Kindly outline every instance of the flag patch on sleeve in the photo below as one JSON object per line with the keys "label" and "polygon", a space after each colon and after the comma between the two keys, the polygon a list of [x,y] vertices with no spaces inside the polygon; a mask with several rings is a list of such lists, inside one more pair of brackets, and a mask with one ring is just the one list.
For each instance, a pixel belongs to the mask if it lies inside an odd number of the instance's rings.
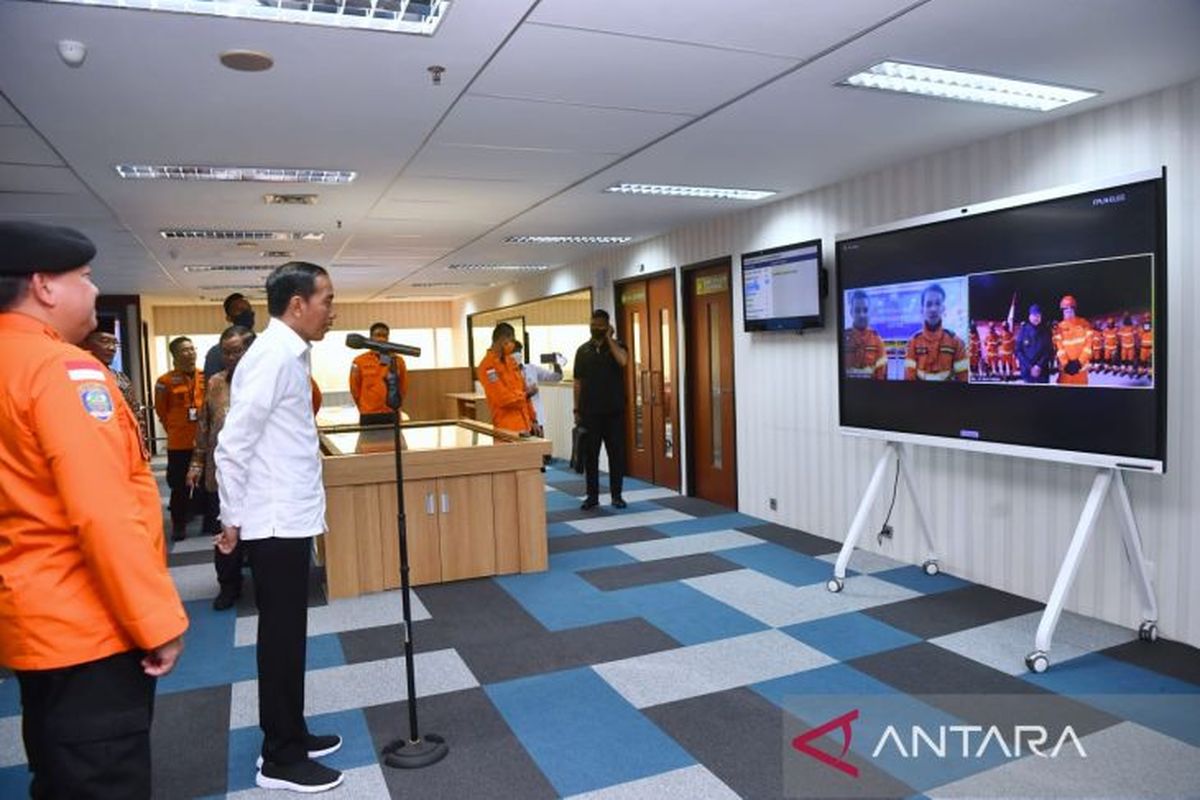
{"label": "flag patch on sleeve", "polygon": [[489,368],[485,374],[487,379],[489,383],[494,383],[498,382],[499,378],[497,371],[493,368]]}
{"label": "flag patch on sleeve", "polygon": [[114,415],[114,406],[112,398],[106,385],[102,383],[87,382],[79,386],[79,394],[86,412],[94,418],[102,422],[108,421]]}
{"label": "flag patch on sleeve", "polygon": [[74,360],[65,362],[65,366],[69,378],[74,381],[98,381],[102,383],[105,381],[105,376],[101,366],[97,363],[93,361],[83,360]]}

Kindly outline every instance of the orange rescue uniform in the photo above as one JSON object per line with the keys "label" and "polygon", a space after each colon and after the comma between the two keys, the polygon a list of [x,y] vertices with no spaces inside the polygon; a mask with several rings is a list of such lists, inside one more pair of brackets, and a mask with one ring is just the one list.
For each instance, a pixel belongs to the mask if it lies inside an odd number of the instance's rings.
{"label": "orange rescue uniform", "polygon": [[905,363],[905,380],[943,381],[948,380],[966,381],[968,377],[969,361],[964,343],[954,334],[939,326],[936,330],[931,331],[924,327],[910,338],[907,348]]}
{"label": "orange rescue uniform", "polygon": [[1118,334],[1115,328],[1111,327],[1105,329],[1103,336],[1104,340],[1104,349],[1107,359],[1111,363],[1117,359],[1119,342]]}
{"label": "orange rescue uniform", "polygon": [[201,370],[195,370],[190,375],[174,369],[158,378],[155,384],[155,411],[167,434],[168,450],[192,450],[195,443],[199,414],[204,402],[204,379]]}
{"label": "orange rescue uniform", "polygon": [[1017,371],[1017,365],[1015,357],[1015,338],[1011,331],[1007,329],[1002,329],[1000,335],[1000,340],[998,348],[1000,363],[1007,366],[1010,373]]}
{"label": "orange rescue uniform", "polygon": [[89,354],[63,341],[53,329],[25,314],[0,312],[0,497],[0,664],[15,670],[46,670],[86,663],[126,651],[153,649],[183,634],[188,619],[166,568],[160,497],[144,453],[137,422],[109,372]]}
{"label": "orange rescue uniform", "polygon": [[1092,333],[1092,352],[1093,360],[1099,363],[1103,362],[1105,357],[1104,340],[1104,332],[1095,328]]}
{"label": "orange rescue uniform", "polygon": [[[390,369],[376,352],[366,352],[355,358],[351,367],[349,382],[351,394],[360,414],[390,414],[392,410],[387,403],[387,376]],[[404,359],[397,354],[388,357],[398,359],[396,364],[402,402],[408,394],[408,382],[407,369]]]}
{"label": "orange rescue uniform", "polygon": [[1149,365],[1153,352],[1153,332],[1151,328],[1143,328],[1140,334],[1139,341],[1139,359],[1142,365]]}
{"label": "orange rescue uniform", "polygon": [[[1064,319],[1059,324],[1058,333],[1055,341],[1057,357],[1059,364],[1058,384],[1083,385],[1088,384],[1087,367],[1092,358],[1091,348],[1092,344],[1091,325],[1087,320],[1076,317],[1071,319]],[[1066,374],[1065,366],[1072,360],[1080,362],[1080,371],[1073,375]]]}
{"label": "orange rescue uniform", "polygon": [[532,428],[533,420],[530,402],[526,395],[523,372],[510,356],[498,356],[490,347],[477,368],[477,378],[483,386],[492,417],[492,422],[496,427],[511,431],[526,432]]}
{"label": "orange rescue uniform", "polygon": [[981,351],[981,342],[977,331],[973,328],[970,333],[968,343],[970,367],[972,372],[978,371]]}
{"label": "orange rescue uniform", "polygon": [[887,379],[887,350],[881,338],[873,329],[868,327],[861,331],[853,327],[845,331],[845,375],[852,377],[872,378],[878,380]]}
{"label": "orange rescue uniform", "polygon": [[983,345],[985,357],[985,362],[988,367],[989,371],[994,372],[998,370],[998,362],[997,358],[999,343],[999,339],[998,335],[990,331],[984,336]]}
{"label": "orange rescue uniform", "polygon": [[1118,335],[1120,346],[1120,359],[1125,362],[1130,362],[1134,360],[1136,352],[1136,331],[1132,325],[1121,325],[1118,330]]}

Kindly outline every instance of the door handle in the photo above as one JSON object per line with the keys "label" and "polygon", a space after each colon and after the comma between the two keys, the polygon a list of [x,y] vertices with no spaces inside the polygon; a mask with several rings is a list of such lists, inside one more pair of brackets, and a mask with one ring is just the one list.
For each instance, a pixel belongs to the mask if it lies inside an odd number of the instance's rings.
{"label": "door handle", "polygon": [[435,501],[433,491],[426,494],[425,510],[427,515],[433,515],[435,512]]}
{"label": "door handle", "polygon": [[443,492],[441,495],[441,513],[445,514],[450,512],[450,501],[448,493]]}

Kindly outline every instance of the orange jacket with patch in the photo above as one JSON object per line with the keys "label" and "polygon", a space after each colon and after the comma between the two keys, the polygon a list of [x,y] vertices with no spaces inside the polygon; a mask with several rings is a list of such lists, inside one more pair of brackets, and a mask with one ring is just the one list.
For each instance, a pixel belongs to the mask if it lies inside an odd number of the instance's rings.
{"label": "orange jacket with patch", "polygon": [[483,386],[491,413],[493,425],[502,429],[519,432],[528,432],[532,426],[531,405],[526,396],[523,372],[509,356],[498,356],[489,348],[477,369],[477,378]]}
{"label": "orange jacket with patch", "polygon": [[856,377],[865,377],[881,380],[887,379],[887,350],[881,338],[876,331],[868,327],[861,331],[852,327],[845,332],[845,375]]}
{"label": "orange jacket with patch", "polygon": [[964,343],[955,334],[940,327],[934,331],[923,328],[910,338],[907,348],[905,362],[905,380],[945,381],[949,380],[966,381],[968,377],[969,360]]}
{"label": "orange jacket with patch", "polygon": [[49,326],[20,313],[0,313],[0,526],[0,664],[16,670],[44,670],[80,664],[130,650],[155,648],[181,635],[189,623],[166,567],[160,495],[145,458],[137,424],[111,375],[93,356],[63,341]]}
{"label": "orange jacket with patch", "polygon": [[[380,355],[373,352],[367,352],[356,357],[352,363],[349,380],[350,392],[360,414],[369,414],[392,413],[387,403],[387,389],[386,378],[390,368],[380,361]],[[408,393],[408,381],[406,365],[403,358],[397,355],[391,355],[398,360],[396,364],[402,402]]]}
{"label": "orange jacket with patch", "polygon": [[166,431],[169,450],[190,450],[194,447],[200,410],[203,406],[205,387],[203,373],[195,369],[191,375],[173,369],[156,380],[155,387],[155,412]]}

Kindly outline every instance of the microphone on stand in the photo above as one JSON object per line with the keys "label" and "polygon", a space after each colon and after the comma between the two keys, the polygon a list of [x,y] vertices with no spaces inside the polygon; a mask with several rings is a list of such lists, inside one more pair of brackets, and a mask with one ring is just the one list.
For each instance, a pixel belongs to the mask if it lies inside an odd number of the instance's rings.
{"label": "microphone on stand", "polygon": [[345,345],[352,349],[369,349],[380,353],[395,354],[406,356],[417,357],[421,356],[421,348],[417,347],[389,342],[381,342],[366,338],[360,334],[351,333],[346,336]]}

